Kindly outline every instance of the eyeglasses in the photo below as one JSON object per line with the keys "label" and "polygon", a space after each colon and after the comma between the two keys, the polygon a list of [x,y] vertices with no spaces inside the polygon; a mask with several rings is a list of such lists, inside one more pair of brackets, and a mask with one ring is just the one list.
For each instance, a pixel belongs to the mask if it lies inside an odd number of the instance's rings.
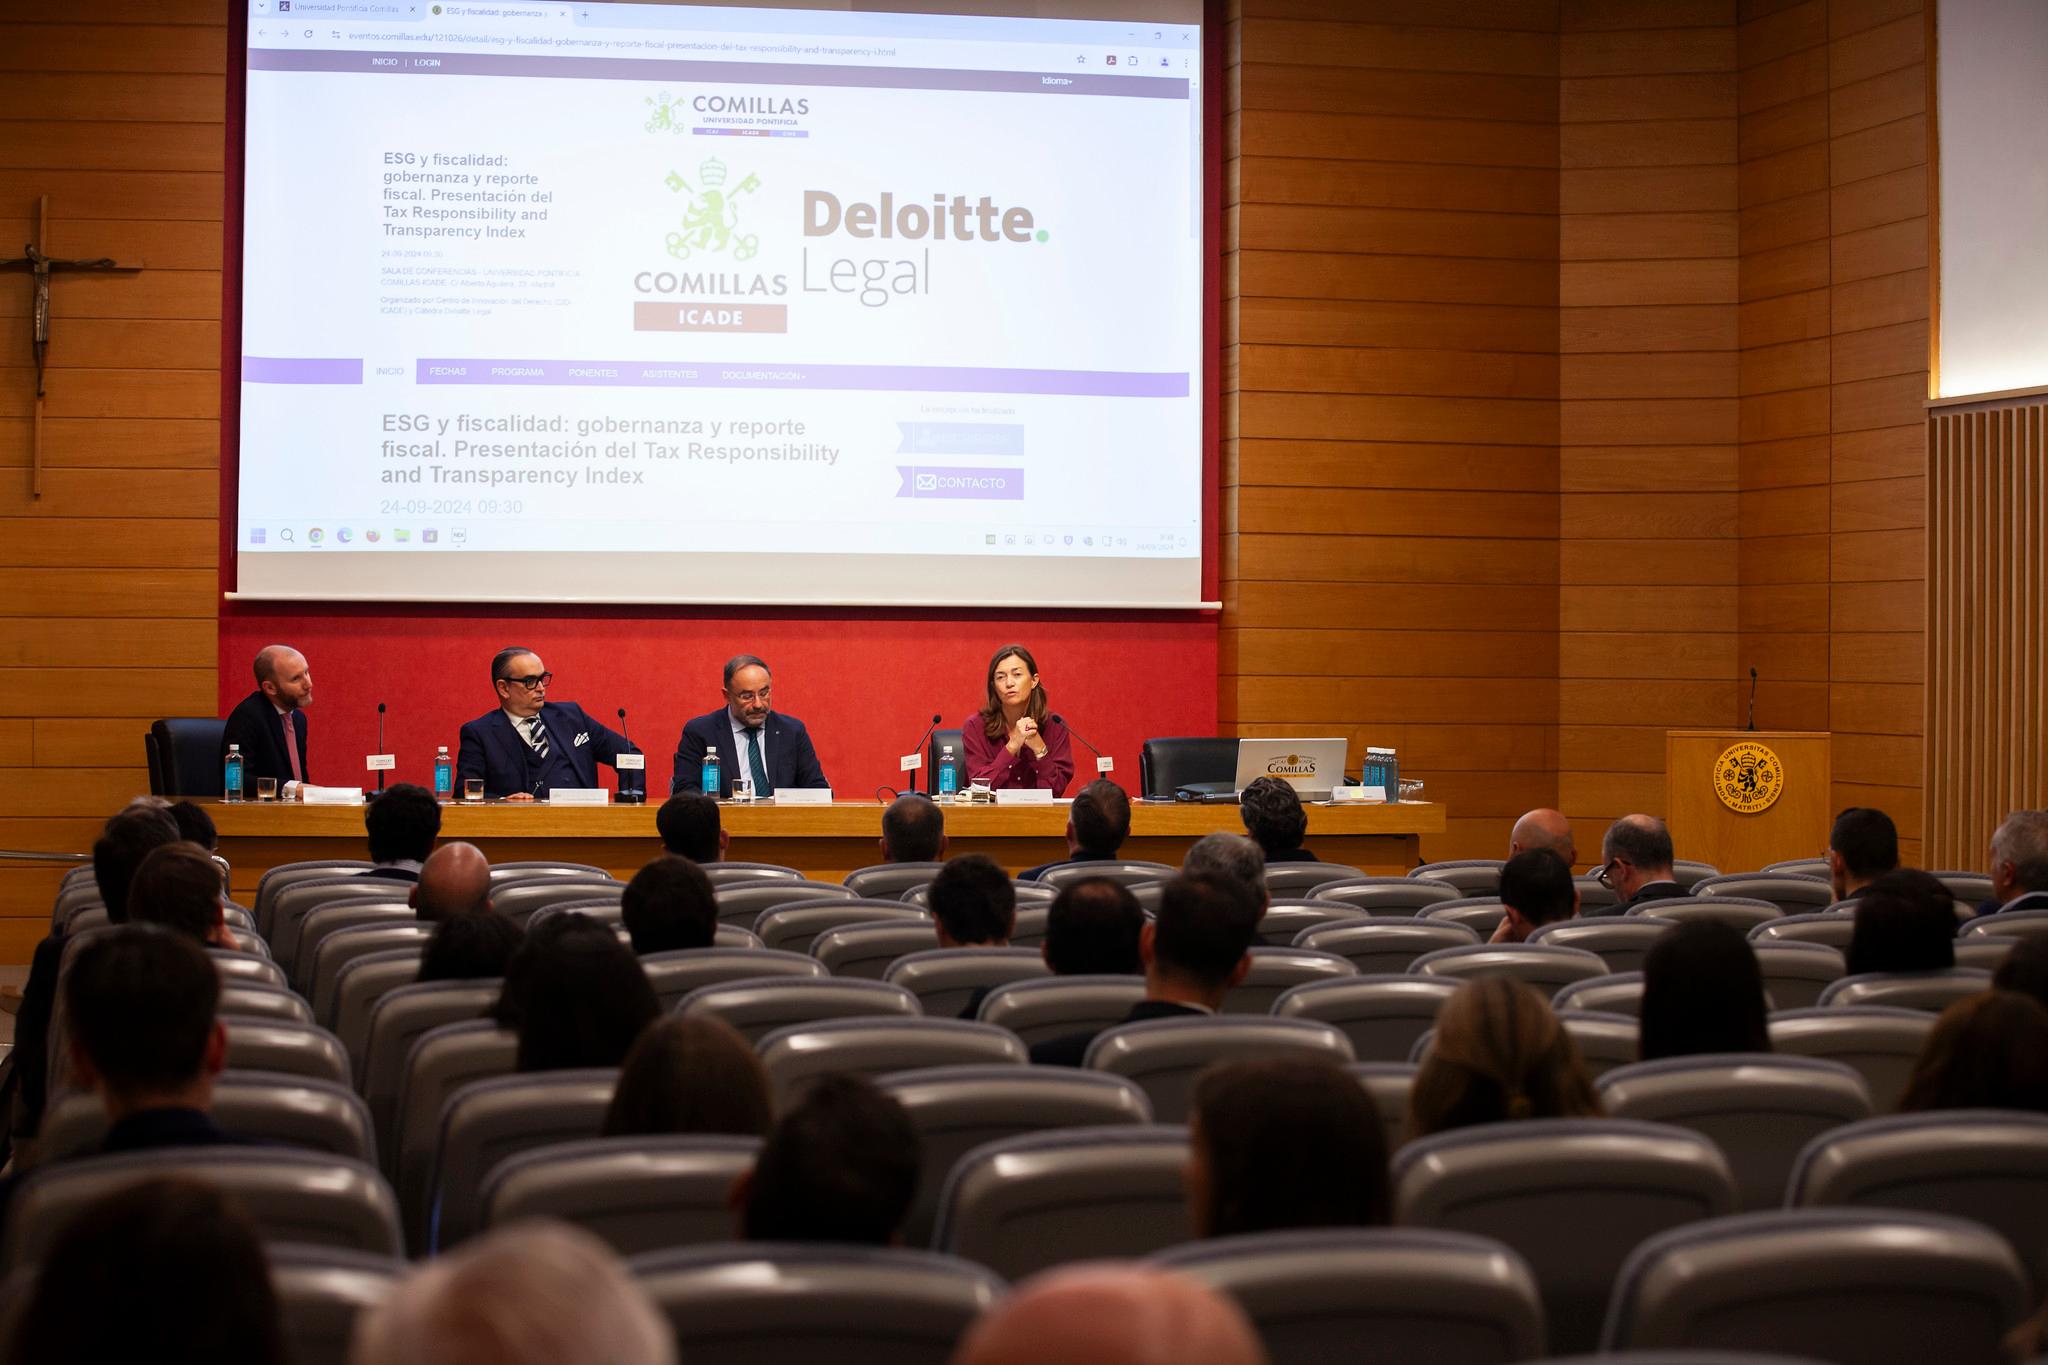
{"label": "eyeglasses", "polygon": [[769,701],[773,685],[769,687],[764,687],[758,691],[743,691],[733,692],[729,694],[733,701],[743,705],[750,704],[757,701],[765,703]]}
{"label": "eyeglasses", "polygon": [[1616,857],[1610,860],[1599,869],[1594,875],[1596,880],[1601,886],[1610,890],[1614,890],[1612,875],[1617,866],[1627,860]]}
{"label": "eyeglasses", "polygon": [[550,672],[545,672],[527,677],[505,677],[498,680],[530,690],[543,689],[549,685],[554,675]]}

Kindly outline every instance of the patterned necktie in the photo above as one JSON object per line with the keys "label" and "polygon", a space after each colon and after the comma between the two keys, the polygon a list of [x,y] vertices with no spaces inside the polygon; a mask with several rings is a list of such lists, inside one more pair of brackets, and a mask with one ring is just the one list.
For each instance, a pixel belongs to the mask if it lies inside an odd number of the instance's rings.
{"label": "patterned necktie", "polygon": [[290,714],[281,714],[279,718],[282,725],[285,748],[293,781],[304,783],[304,778],[296,738],[295,725]]}
{"label": "patterned necktie", "polygon": [[760,727],[746,727],[749,771],[752,777],[757,798],[766,798],[774,793],[766,773],[760,746]]}
{"label": "patterned necktie", "polygon": [[549,744],[547,732],[540,716],[536,715],[528,719],[528,742],[538,760],[544,761],[549,757]]}

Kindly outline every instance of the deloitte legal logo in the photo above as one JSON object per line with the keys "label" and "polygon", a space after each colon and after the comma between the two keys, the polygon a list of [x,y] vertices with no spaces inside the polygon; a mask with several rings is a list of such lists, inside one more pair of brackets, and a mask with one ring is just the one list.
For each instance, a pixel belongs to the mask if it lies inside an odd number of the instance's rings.
{"label": "deloitte legal logo", "polygon": [[688,260],[693,253],[729,253],[734,261],[748,261],[758,253],[758,235],[740,231],[742,196],[750,196],[762,186],[759,177],[751,172],[735,185],[728,185],[729,169],[723,162],[712,156],[697,167],[697,186],[672,170],[664,181],[672,193],[689,195],[678,229],[664,235],[667,253],[679,260]]}

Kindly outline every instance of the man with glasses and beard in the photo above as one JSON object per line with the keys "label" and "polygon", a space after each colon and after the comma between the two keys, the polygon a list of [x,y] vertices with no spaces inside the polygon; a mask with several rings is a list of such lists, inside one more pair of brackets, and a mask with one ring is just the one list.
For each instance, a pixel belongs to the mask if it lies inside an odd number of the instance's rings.
{"label": "man with glasses and beard", "polygon": [[616,766],[617,755],[641,753],[629,740],[590,718],[577,703],[548,701],[546,693],[552,677],[537,654],[524,647],[508,647],[495,655],[490,672],[499,708],[462,726],[457,767],[460,780],[483,779],[486,796],[516,801],[546,799],[554,788],[596,788],[598,763]]}

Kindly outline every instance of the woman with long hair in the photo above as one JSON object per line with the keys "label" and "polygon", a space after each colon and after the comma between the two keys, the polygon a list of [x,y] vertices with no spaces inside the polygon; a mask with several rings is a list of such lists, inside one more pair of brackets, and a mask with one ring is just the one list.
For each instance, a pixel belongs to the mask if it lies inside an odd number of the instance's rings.
{"label": "woman with long hair", "polygon": [[1441,1008],[1432,1042],[1410,1089],[1408,1134],[1411,1139],[1473,1125],[1529,1118],[1599,1117],[1603,1112],[1576,1045],[1540,994],[1523,983],[1499,976],[1474,980],[1461,987]]}
{"label": "woman with long hair", "polygon": [[1011,644],[996,651],[988,666],[984,706],[962,724],[964,760],[969,779],[996,788],[1047,788],[1056,796],[1063,794],[1074,772],[1069,734],[1058,718],[1051,716],[1034,658],[1022,644]]}

